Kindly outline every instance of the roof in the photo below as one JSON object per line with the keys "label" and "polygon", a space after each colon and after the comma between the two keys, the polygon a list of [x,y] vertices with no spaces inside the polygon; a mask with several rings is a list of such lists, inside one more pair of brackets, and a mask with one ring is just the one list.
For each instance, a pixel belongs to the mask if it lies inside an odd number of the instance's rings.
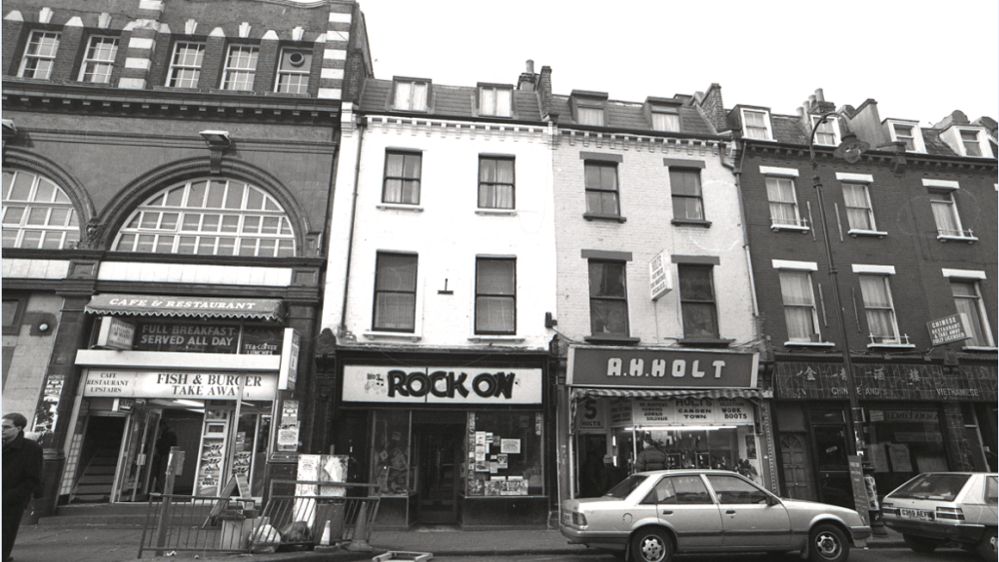
{"label": "roof", "polygon": [[[451,86],[432,83],[430,87],[428,112],[405,112],[425,114],[429,116],[459,118],[480,118],[478,111],[478,88],[474,86]],[[391,107],[391,100],[393,81],[382,79],[367,79],[364,84],[359,105],[359,111],[371,113],[396,111]],[[512,120],[529,121],[542,121],[539,98],[536,91],[522,91],[513,89],[513,109]],[[502,117],[482,116],[489,119],[502,120]]]}
{"label": "roof", "polygon": [[[605,103],[605,124],[604,128],[634,131],[646,131],[653,132],[652,123],[645,104],[641,103],[610,100]],[[696,135],[713,135],[717,134],[697,109],[688,105],[678,105],[668,104],[677,108],[680,118],[680,133],[686,133]],[[559,124],[563,126],[576,124],[570,103],[570,96],[560,95],[553,95],[551,111],[559,115],[558,120]]]}

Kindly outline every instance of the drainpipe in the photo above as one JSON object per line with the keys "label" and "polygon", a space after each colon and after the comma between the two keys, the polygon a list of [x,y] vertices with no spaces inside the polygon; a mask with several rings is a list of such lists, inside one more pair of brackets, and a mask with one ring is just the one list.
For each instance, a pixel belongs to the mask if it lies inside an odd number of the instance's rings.
{"label": "drainpipe", "polygon": [[[742,151],[738,152],[737,163],[730,162],[725,156],[724,144],[722,144],[722,148],[719,152],[721,164],[733,172],[735,179],[735,184],[737,191],[737,198],[739,205],[740,221],[743,240],[743,250],[748,272],[751,295],[751,299],[753,314],[755,318],[759,319],[759,309],[755,284],[755,279],[752,266],[750,250],[748,239],[748,228],[743,199],[741,196],[741,177],[744,160],[742,156]],[[731,145],[735,146],[735,141],[733,140]]]}
{"label": "drainpipe", "polygon": [[344,286],[340,321],[337,332],[338,337],[346,331],[346,321],[349,285],[352,261],[352,253],[355,230],[356,213],[359,185],[359,173],[360,169],[364,135],[366,127],[366,118],[363,114],[357,117],[358,141],[354,172],[354,181],[352,194],[350,223],[344,280]]}

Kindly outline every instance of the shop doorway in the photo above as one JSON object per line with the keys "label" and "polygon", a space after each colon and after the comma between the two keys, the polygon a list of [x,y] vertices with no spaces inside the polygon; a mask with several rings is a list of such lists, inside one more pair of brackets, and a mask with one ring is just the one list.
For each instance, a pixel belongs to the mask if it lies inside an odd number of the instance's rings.
{"label": "shop doorway", "polygon": [[428,416],[413,416],[414,463],[416,470],[415,480],[417,497],[416,519],[419,524],[450,525],[458,523],[457,501],[460,488],[460,467],[464,453],[465,413],[448,413],[438,412]]}
{"label": "shop doorway", "polygon": [[835,425],[812,425],[812,432],[819,483],[819,501],[830,504],[854,508],[851,483],[847,458],[846,425]]}
{"label": "shop doorway", "polygon": [[108,416],[92,415],[88,418],[85,436],[80,452],[79,467],[76,480],[69,498],[70,503],[100,503],[110,501],[114,488],[116,471],[127,418],[120,415]]}
{"label": "shop doorway", "polygon": [[791,498],[807,500],[817,500],[812,480],[812,467],[807,445],[807,433],[780,433],[780,451],[782,462],[785,493]]}
{"label": "shop doorway", "polygon": [[603,495],[610,487],[617,483],[612,475],[608,465],[604,462],[607,455],[607,435],[602,434],[580,434],[579,445],[580,452],[579,473],[578,479],[579,485],[578,497],[595,497]]}

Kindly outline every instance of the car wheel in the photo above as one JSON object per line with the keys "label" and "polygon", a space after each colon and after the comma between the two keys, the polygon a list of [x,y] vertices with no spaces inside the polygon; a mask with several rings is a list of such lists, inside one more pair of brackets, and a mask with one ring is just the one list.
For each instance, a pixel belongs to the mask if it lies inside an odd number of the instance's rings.
{"label": "car wheel", "polygon": [[988,561],[995,561],[997,556],[997,528],[992,528],[987,530],[979,544],[977,549],[979,556]]}
{"label": "car wheel", "polygon": [[819,525],[810,532],[809,559],[812,562],[845,562],[849,555],[850,544],[843,531],[832,525]]}
{"label": "car wheel", "polygon": [[903,540],[908,547],[915,552],[920,553],[931,553],[941,544],[939,541],[906,534],[903,534]]}
{"label": "car wheel", "polygon": [[672,554],[672,541],[665,531],[654,527],[648,527],[637,530],[632,538],[631,550],[633,562],[668,562]]}

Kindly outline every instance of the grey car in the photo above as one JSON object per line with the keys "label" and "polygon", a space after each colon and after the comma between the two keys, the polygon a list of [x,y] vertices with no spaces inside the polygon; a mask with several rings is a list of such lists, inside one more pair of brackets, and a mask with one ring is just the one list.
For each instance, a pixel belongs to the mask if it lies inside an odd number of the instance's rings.
{"label": "grey car", "polygon": [[809,501],[782,499],[735,472],[716,470],[663,470],[636,473],[628,477],[601,497],[573,499],[562,501],[561,532],[571,542],[598,548],[624,551],[626,558],[639,562],[666,562],[676,553],[711,552],[775,552],[798,551],[814,562],[842,562],[847,560],[851,546],[863,548],[872,532],[855,510]]}
{"label": "grey car", "polygon": [[999,497],[996,473],[953,472],[933,472],[919,474],[885,496],[881,507],[885,525],[901,533],[907,545],[916,552],[931,552],[939,546],[955,544],[969,550],[976,550],[985,560],[997,560],[997,504]]}

